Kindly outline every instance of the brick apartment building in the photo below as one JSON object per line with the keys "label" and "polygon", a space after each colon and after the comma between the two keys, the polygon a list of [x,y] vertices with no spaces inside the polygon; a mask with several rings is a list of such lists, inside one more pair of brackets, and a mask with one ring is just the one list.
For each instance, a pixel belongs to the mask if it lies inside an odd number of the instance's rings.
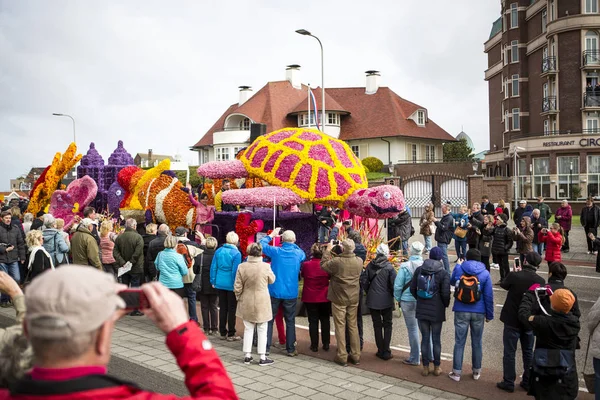
{"label": "brick apartment building", "polygon": [[512,185],[517,184],[509,193],[515,190],[517,198],[533,198],[540,195],[550,198],[580,198],[600,195],[600,0],[501,0],[501,17],[494,22],[489,40],[485,44],[485,52],[488,56],[488,68],[484,74],[489,86],[490,149],[483,161],[485,180],[512,179]]}

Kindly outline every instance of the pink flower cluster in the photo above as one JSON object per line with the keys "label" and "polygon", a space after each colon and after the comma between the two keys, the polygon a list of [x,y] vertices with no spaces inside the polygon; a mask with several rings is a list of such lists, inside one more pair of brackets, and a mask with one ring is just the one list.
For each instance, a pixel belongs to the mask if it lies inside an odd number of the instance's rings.
{"label": "pink flower cluster", "polygon": [[238,160],[233,160],[231,161],[221,161],[211,162],[201,165],[197,170],[198,175],[213,179],[236,178],[245,178],[249,176],[243,164]]}
{"label": "pink flower cluster", "polygon": [[274,201],[276,205],[286,207],[297,204],[301,204],[305,202],[305,199],[303,199],[288,189],[272,186],[264,187],[247,189],[230,190],[222,193],[222,199],[224,203],[240,205],[251,207],[273,207]]}

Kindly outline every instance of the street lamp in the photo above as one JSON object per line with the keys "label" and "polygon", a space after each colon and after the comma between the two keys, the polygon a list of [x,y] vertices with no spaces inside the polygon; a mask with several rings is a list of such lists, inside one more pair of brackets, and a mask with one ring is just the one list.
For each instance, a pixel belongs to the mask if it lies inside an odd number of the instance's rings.
{"label": "street lamp", "polygon": [[67,114],[57,113],[53,113],[52,116],[65,117],[69,118],[72,120],[73,130],[73,142],[76,143],[76,136],[75,121],[73,117]]}
{"label": "street lamp", "polygon": [[[325,120],[325,97],[324,74],[324,58],[323,47],[322,43],[319,38],[312,34],[308,31],[304,29],[299,29],[295,31],[295,32],[301,35],[310,36],[316,39],[319,43],[321,51],[321,78],[322,100],[322,113],[321,130],[324,134]],[[318,120],[318,115],[316,119]]]}
{"label": "street lamp", "polygon": [[478,167],[479,165],[477,161],[474,161],[472,165],[473,169],[475,175],[477,175]]}

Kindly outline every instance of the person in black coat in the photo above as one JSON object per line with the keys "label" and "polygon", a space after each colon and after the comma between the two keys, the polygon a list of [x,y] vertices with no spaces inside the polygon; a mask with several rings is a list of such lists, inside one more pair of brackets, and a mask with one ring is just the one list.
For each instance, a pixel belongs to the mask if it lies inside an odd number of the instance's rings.
{"label": "person in black coat", "polygon": [[[530,373],[529,387],[528,394],[538,399],[551,400],[574,399],[578,397],[579,386],[575,354],[580,330],[580,318],[573,313],[572,309],[576,299],[572,292],[565,288],[559,288],[551,295],[543,288],[537,292],[537,296],[549,295],[550,308],[545,315],[534,314],[533,310],[536,304],[536,295],[524,296],[519,308],[519,319],[525,328],[531,330],[535,334],[536,342],[533,364]],[[557,372],[555,368],[560,360],[560,366],[566,365],[566,371]]]}
{"label": "person in black coat", "polygon": [[484,216],[481,212],[480,203],[474,203],[471,209],[471,213],[469,217],[469,222],[467,226],[468,231],[466,236],[469,249],[478,249],[479,242],[480,238],[481,230],[484,224]]}
{"label": "person in black coat", "polygon": [[537,252],[541,255],[543,254],[544,244],[539,242],[539,237],[538,235],[541,230],[548,227],[548,223],[546,219],[542,218],[539,210],[533,210],[531,220],[531,226],[533,230],[534,236],[532,244],[533,250]]}
{"label": "person in black coat", "polygon": [[149,246],[152,241],[157,238],[157,225],[152,223],[145,226],[145,232],[142,236],[144,243],[144,276],[146,283],[152,280],[150,272],[150,260],[148,254]]}
{"label": "person in black coat", "polygon": [[597,230],[600,223],[600,209],[594,203],[593,199],[589,198],[586,202],[586,207],[583,207],[581,212],[580,219],[581,224],[584,228],[585,232],[588,250],[588,254],[590,254],[597,251],[598,247],[594,243],[594,241],[590,239],[589,234],[591,233],[595,236],[597,236]]}
{"label": "person in black coat", "polygon": [[[11,215],[10,211],[3,211],[0,215],[0,264],[4,264],[3,268],[15,281],[20,282],[21,277],[20,272],[19,263],[24,265],[26,260],[26,248],[24,240],[18,227],[11,224]],[[2,307],[8,307],[9,297],[3,293],[0,298]]]}
{"label": "person in black coat", "polygon": [[522,217],[525,212],[527,212],[527,201],[523,200],[521,200],[518,207],[514,210],[513,215],[513,222],[514,220],[516,226],[520,226],[520,222]]}
{"label": "person in black coat", "polygon": [[[438,377],[441,373],[441,334],[443,322],[446,320],[445,312],[450,303],[450,275],[445,270],[442,263],[439,261],[442,257],[443,250],[438,247],[433,247],[430,252],[430,258],[424,261],[423,265],[415,270],[410,288],[411,293],[417,301],[416,311],[416,315],[419,325],[419,329],[422,335],[421,346],[423,369],[422,375],[427,376],[430,372],[429,364],[433,362],[434,367],[433,374]],[[431,298],[424,298],[423,295],[419,295],[419,280],[429,279],[433,283],[430,290],[433,295]],[[433,360],[428,359],[431,355],[430,342],[433,341]]]}
{"label": "person in black coat", "polygon": [[520,340],[523,356],[524,371],[521,386],[528,391],[529,388],[529,373],[533,360],[533,354],[534,338],[533,333],[529,327],[524,327],[519,320],[519,306],[524,295],[533,284],[544,285],[546,281],[536,273],[542,261],[541,256],[536,252],[531,252],[527,254],[521,271],[510,272],[500,284],[503,289],[508,291],[504,305],[501,312],[500,319],[504,324],[503,337],[504,352],[503,359],[503,380],[496,384],[498,388],[508,392],[514,392],[516,376],[515,359],[517,344]]}
{"label": "person in black coat", "polygon": [[494,234],[492,244],[492,254],[499,265],[500,273],[500,281],[495,284],[499,285],[506,277],[509,274],[510,270],[508,259],[508,254],[513,244],[512,233],[506,223],[508,217],[504,214],[500,214],[496,220],[496,227],[494,230]]}
{"label": "person in black coat", "polygon": [[489,197],[485,194],[482,198],[481,209],[481,213],[484,215],[491,215],[493,216],[495,212],[494,204],[493,204],[489,201]]}
{"label": "person in black coat", "polygon": [[443,217],[439,220],[435,219],[434,223],[436,226],[435,238],[437,245],[443,252],[442,259],[444,268],[449,276],[450,272],[450,266],[447,252],[448,246],[452,240],[454,233],[454,218],[451,212],[450,205],[444,204],[442,208]]}
{"label": "person in black coat", "polygon": [[44,211],[40,211],[36,214],[36,218],[32,223],[30,229],[31,230],[41,230],[43,226],[43,222],[45,213]]}
{"label": "person in black coat", "polygon": [[478,245],[478,248],[481,254],[481,260],[484,264],[488,273],[490,270],[490,257],[492,250],[493,241],[493,237],[495,229],[494,222],[494,217],[490,215],[486,215],[484,218],[484,223],[483,227],[479,229],[479,233],[480,237]]}
{"label": "person in black coat", "polygon": [[318,233],[319,243],[323,244],[323,243],[327,243],[330,229],[334,226],[336,216],[333,211],[332,207],[328,206],[324,206],[321,210],[318,215],[319,227]]}
{"label": "person in black coat", "polygon": [[210,267],[219,242],[213,237],[207,237],[205,245],[200,246],[204,251],[199,260],[197,256],[194,266],[194,274],[201,274],[202,280],[202,288],[197,294],[197,299],[200,303],[201,307],[202,321],[202,325],[204,332],[208,335],[216,335],[218,332],[218,318],[217,314],[218,296],[217,290],[210,284]]}
{"label": "person in black coat", "polygon": [[392,335],[392,326],[394,303],[394,284],[397,273],[388,259],[389,255],[389,249],[387,245],[383,243],[377,247],[376,258],[369,263],[361,276],[361,285],[367,293],[367,297],[366,302],[371,314],[375,335],[375,339],[378,350],[376,356],[384,360],[389,360],[393,358],[390,347]]}
{"label": "person in black coat", "polygon": [[404,256],[408,256],[408,241],[411,236],[412,220],[409,212],[404,207],[396,217],[388,219],[388,241],[397,238],[391,246],[389,250],[397,251],[400,249],[400,245],[402,245],[402,251]]}
{"label": "person in black coat", "polygon": [[157,276],[158,272],[155,265],[155,261],[159,253],[165,249],[164,243],[166,238],[170,232],[170,228],[165,224],[161,224],[158,229],[157,235],[148,245],[148,270],[147,272],[150,280],[154,280]]}

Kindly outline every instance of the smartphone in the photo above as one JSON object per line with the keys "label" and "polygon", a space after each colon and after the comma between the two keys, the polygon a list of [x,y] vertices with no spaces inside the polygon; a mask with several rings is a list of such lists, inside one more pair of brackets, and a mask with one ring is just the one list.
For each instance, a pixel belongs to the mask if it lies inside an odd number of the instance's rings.
{"label": "smartphone", "polygon": [[515,271],[519,271],[521,270],[521,266],[520,257],[519,259],[518,257],[514,259],[514,269]]}
{"label": "smartphone", "polygon": [[333,246],[336,246],[340,244],[340,241],[338,240],[333,240],[332,243]]}
{"label": "smartphone", "polygon": [[151,307],[145,295],[141,289],[125,289],[117,294],[125,301],[126,305],[126,310],[133,310],[146,309]]}

